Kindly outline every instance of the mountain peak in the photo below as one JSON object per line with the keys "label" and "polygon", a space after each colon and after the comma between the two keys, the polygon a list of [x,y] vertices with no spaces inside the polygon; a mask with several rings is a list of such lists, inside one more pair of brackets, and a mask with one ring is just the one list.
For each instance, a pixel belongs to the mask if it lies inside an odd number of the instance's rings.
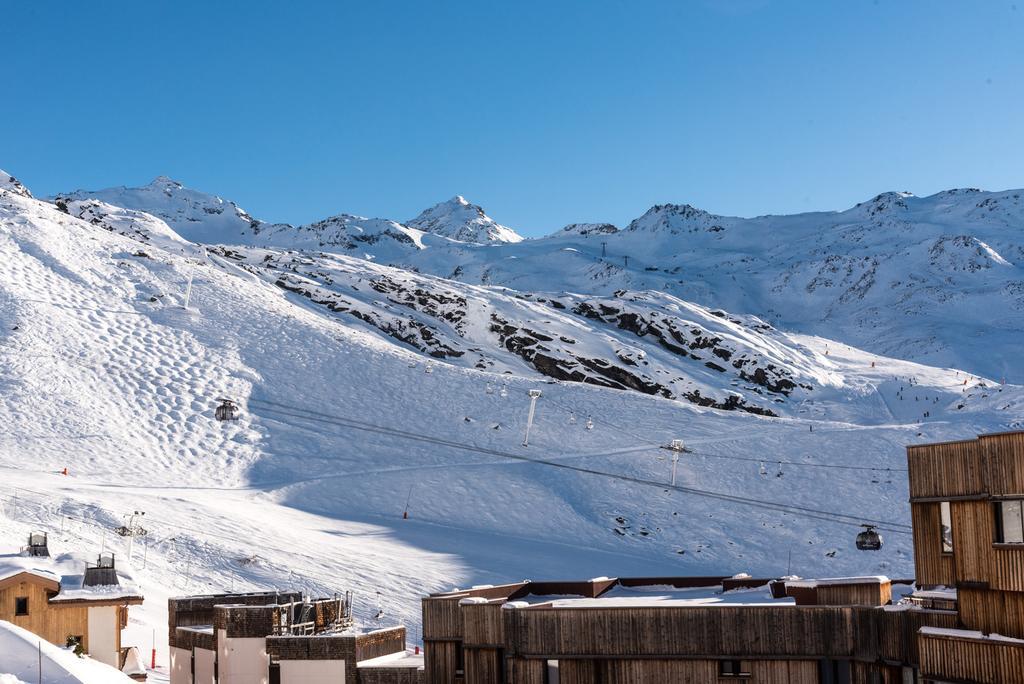
{"label": "mountain peak", "polygon": [[470,203],[463,195],[456,195],[450,199],[425,210],[415,218],[407,222],[408,226],[426,232],[464,242],[482,244],[519,242],[524,239],[512,229],[499,224],[487,215],[481,206]]}
{"label": "mountain peak", "polygon": [[723,218],[688,204],[659,204],[653,206],[644,214],[630,223],[626,230],[631,231],[665,232],[674,233],[688,232],[699,229],[706,229],[716,231],[722,230],[721,223]]}
{"label": "mountain peak", "polygon": [[183,188],[184,186],[182,183],[164,175],[159,175],[152,180],[148,185],[148,187],[161,187],[172,186],[175,188]]}
{"label": "mountain peak", "polygon": [[11,175],[0,169],[0,189],[9,191],[15,194],[30,198],[32,197],[30,192],[18,179]]}

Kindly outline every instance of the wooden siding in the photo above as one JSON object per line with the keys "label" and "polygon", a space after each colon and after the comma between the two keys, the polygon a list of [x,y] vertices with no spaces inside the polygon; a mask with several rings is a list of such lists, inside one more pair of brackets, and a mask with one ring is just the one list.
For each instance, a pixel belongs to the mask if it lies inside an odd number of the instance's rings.
{"label": "wooden siding", "polygon": [[[676,659],[564,659],[558,661],[559,684],[592,684],[597,681],[606,684],[635,684],[639,682],[653,682],[679,684],[703,684],[718,682],[752,682],[758,684],[818,684],[818,662],[814,660],[779,660],[743,661],[749,666],[751,676],[747,678],[719,678],[719,661],[707,659],[688,660]],[[538,662],[547,664],[543,659]]]}
{"label": "wooden siding", "polygon": [[998,546],[992,547],[992,561],[990,579],[990,588],[999,589],[1010,591],[1024,591],[1024,547],[1018,545],[1012,546]]}
{"label": "wooden siding", "polygon": [[459,642],[449,641],[425,642],[424,655],[425,679],[428,684],[447,684],[454,681],[457,661],[457,650],[460,646]]}
{"label": "wooden siding", "polygon": [[751,661],[751,681],[760,684],[818,684],[819,680],[818,661],[806,661],[783,660],[779,661]]}
{"label": "wooden siding", "polygon": [[[522,658],[506,658],[505,664],[506,668],[506,684],[547,684],[546,671],[546,661]],[[440,679],[437,684],[441,684]]]}
{"label": "wooden siding", "polygon": [[486,604],[469,604],[461,606],[463,628],[462,639],[464,646],[479,646],[502,647],[504,643],[504,625],[502,615],[502,603],[495,602]]}
{"label": "wooden siding", "polygon": [[908,476],[911,499],[924,498],[951,498],[984,495],[1024,495],[1024,431],[981,436],[977,439],[937,444],[908,446]]}
{"label": "wooden siding", "polygon": [[848,607],[795,607],[723,606],[678,609],[670,607],[618,608],[528,608],[504,611],[507,648],[510,654],[548,658],[592,656],[651,657],[722,656],[750,657],[813,656],[850,657],[869,656],[877,650],[875,624],[870,620],[858,619],[856,613],[867,609]]}
{"label": "wooden siding", "polygon": [[943,680],[976,682],[980,684],[1006,684],[1010,682],[1024,682],[1024,645],[996,641],[921,634],[919,640],[921,655],[921,673],[924,678]]}
{"label": "wooden siding", "polygon": [[874,607],[888,604],[891,600],[891,582],[867,582],[862,584],[827,584],[819,585],[816,591],[817,605],[826,606],[867,606]]}
{"label": "wooden siding", "polygon": [[994,532],[992,505],[987,501],[961,501],[950,504],[953,533],[955,574],[957,582],[988,582],[990,578],[990,565]]}
{"label": "wooden siding", "polygon": [[905,684],[903,677],[902,667],[896,666],[889,666],[873,663],[862,663],[854,661],[851,665],[851,684]]}
{"label": "wooden siding", "polygon": [[718,671],[717,662],[705,660],[653,660],[559,660],[559,684],[592,684],[596,682],[603,684],[630,684],[640,682],[669,682],[681,684],[704,684],[717,681]]}
{"label": "wooden siding", "polygon": [[986,633],[995,633],[1016,638],[1024,638],[1024,593],[1014,592],[979,590],[961,588],[958,592],[958,606],[962,623],[965,629],[977,630]]}
{"label": "wooden siding", "polygon": [[932,503],[911,503],[911,511],[917,583],[922,586],[955,586],[954,560],[952,554],[942,553],[941,522],[940,502]]}
{"label": "wooden siding", "polygon": [[[870,613],[879,621],[878,630],[879,658],[885,661],[918,664],[920,660],[917,635],[922,626],[949,628],[958,628],[960,624],[957,613],[949,611],[919,610],[874,611]],[[864,620],[869,616],[862,613]]]}
{"label": "wooden siding", "polygon": [[1011,591],[1024,591],[1024,546],[994,545],[994,513],[991,501],[959,501],[950,503],[953,530],[955,577],[957,583],[987,583],[989,588]]}
{"label": "wooden siding", "polygon": [[987,493],[994,495],[1024,495],[1024,431],[991,435],[982,435],[979,439],[985,458]]}
{"label": "wooden siding", "polygon": [[464,666],[465,682],[475,684],[501,684],[502,680],[503,662],[502,654],[499,649],[485,648],[466,648],[464,652]]}
{"label": "wooden siding", "polygon": [[952,497],[985,494],[985,474],[979,441],[973,439],[966,441],[914,446],[908,447],[908,478],[911,498],[926,497]]}
{"label": "wooden siding", "polygon": [[459,604],[460,598],[426,598],[422,600],[423,632],[424,641],[435,639],[444,640],[461,640],[463,631],[462,614]]}
{"label": "wooden siding", "polygon": [[[58,646],[66,646],[67,636],[82,636],[83,646],[88,653],[88,604],[80,603],[68,605],[48,603],[51,592],[41,583],[23,580],[15,584],[10,584],[0,591],[0,620],[6,620],[33,633]],[[17,597],[28,597],[29,614],[25,616],[15,616],[15,601]]]}

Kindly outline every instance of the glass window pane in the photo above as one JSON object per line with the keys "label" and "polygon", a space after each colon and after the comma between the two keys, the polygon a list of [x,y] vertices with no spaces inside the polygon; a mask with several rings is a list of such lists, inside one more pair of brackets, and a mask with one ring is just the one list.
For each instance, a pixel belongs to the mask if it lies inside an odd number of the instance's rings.
{"label": "glass window pane", "polygon": [[942,551],[946,553],[953,553],[953,543],[951,525],[950,502],[940,502],[940,509],[941,531],[942,547]]}
{"label": "glass window pane", "polygon": [[1024,542],[1024,524],[1022,524],[1022,502],[1018,500],[1016,501],[1003,501],[1001,506],[1002,512],[1002,523],[1003,537],[1002,541],[1008,543],[1020,543]]}

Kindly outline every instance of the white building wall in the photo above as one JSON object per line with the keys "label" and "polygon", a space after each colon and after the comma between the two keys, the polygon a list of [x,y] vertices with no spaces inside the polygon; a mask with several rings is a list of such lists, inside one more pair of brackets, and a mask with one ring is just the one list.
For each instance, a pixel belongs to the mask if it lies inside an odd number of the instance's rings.
{"label": "white building wall", "polygon": [[191,651],[183,648],[175,647],[170,648],[170,684],[192,684],[191,669]]}
{"label": "white building wall", "polygon": [[203,649],[198,647],[194,649],[195,667],[194,684],[216,684],[215,673],[216,654],[214,650]]}
{"label": "white building wall", "polygon": [[116,668],[119,667],[120,656],[117,646],[117,640],[120,627],[118,623],[117,606],[101,606],[99,607],[89,607],[87,611],[89,655],[94,659]]}
{"label": "white building wall", "polygon": [[227,638],[226,630],[220,629],[217,635],[218,684],[269,684],[269,657],[266,651],[266,637],[254,638]]}
{"label": "white building wall", "polygon": [[345,660],[280,660],[281,684],[345,684]]}

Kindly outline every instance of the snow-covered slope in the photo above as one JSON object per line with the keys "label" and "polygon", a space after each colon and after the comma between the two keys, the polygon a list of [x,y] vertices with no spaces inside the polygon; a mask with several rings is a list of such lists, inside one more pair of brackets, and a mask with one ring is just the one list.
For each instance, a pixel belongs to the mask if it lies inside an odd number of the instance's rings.
{"label": "snow-covered slope", "polygon": [[[405,252],[440,273],[451,255],[462,254],[469,285],[332,252],[261,245],[190,245],[160,219],[81,199],[58,206],[0,189],[0,465],[7,488],[1,494],[0,536],[19,539],[33,527],[60,532],[67,551],[92,551],[131,510],[147,511],[146,567],[133,573],[148,598],[130,643],[148,644],[151,628],[166,626],[165,597],[192,591],[298,586],[314,593],[355,589],[360,619],[372,620],[374,591],[382,590],[387,614],[404,619],[417,639],[420,593],[435,588],[545,576],[783,573],[826,576],[871,573],[912,576],[904,447],[911,442],[951,439],[1020,426],[1024,395],[1019,385],[869,353],[825,337],[797,333],[748,315],[692,303],[673,291],[628,286],[680,276],[618,261],[611,240],[637,231],[585,233],[483,248],[423,233],[423,247]],[[652,221],[664,235],[683,224],[712,240],[731,228],[682,210]],[[852,543],[859,523],[880,521],[887,544],[879,553],[857,552]],[[528,447],[522,447],[529,389],[543,389]],[[220,424],[212,413],[221,396],[241,404],[240,420]],[[671,454],[660,447],[677,438],[687,443],[671,488]],[[546,278],[520,290],[479,284],[491,279],[521,282],[543,271]],[[711,408],[691,394],[764,410],[778,414]],[[1019,256],[993,238],[985,242],[1009,264]],[[591,287],[553,287],[590,278]],[[191,278],[191,306],[181,308]]]}
{"label": "snow-covered slope", "polygon": [[251,239],[262,231],[275,226],[255,219],[234,203],[209,194],[188,188],[179,182],[164,176],[159,176],[146,186],[131,188],[123,186],[95,191],[79,190],[60,194],[51,199],[58,202],[67,202],[93,199],[115,206],[146,212],[164,221],[181,236],[191,241],[213,243],[234,243]]}
{"label": "snow-covered slope", "polygon": [[469,202],[463,196],[456,196],[451,199],[433,206],[407,222],[410,227],[463,242],[482,244],[501,243],[517,243],[524,239],[512,229],[501,225],[487,215],[482,208]]}
{"label": "snow-covered slope", "polygon": [[88,658],[79,658],[70,651],[41,640],[34,634],[9,622],[0,620],[0,684],[25,684],[42,680],[48,684],[129,684],[135,680],[107,665]]}

